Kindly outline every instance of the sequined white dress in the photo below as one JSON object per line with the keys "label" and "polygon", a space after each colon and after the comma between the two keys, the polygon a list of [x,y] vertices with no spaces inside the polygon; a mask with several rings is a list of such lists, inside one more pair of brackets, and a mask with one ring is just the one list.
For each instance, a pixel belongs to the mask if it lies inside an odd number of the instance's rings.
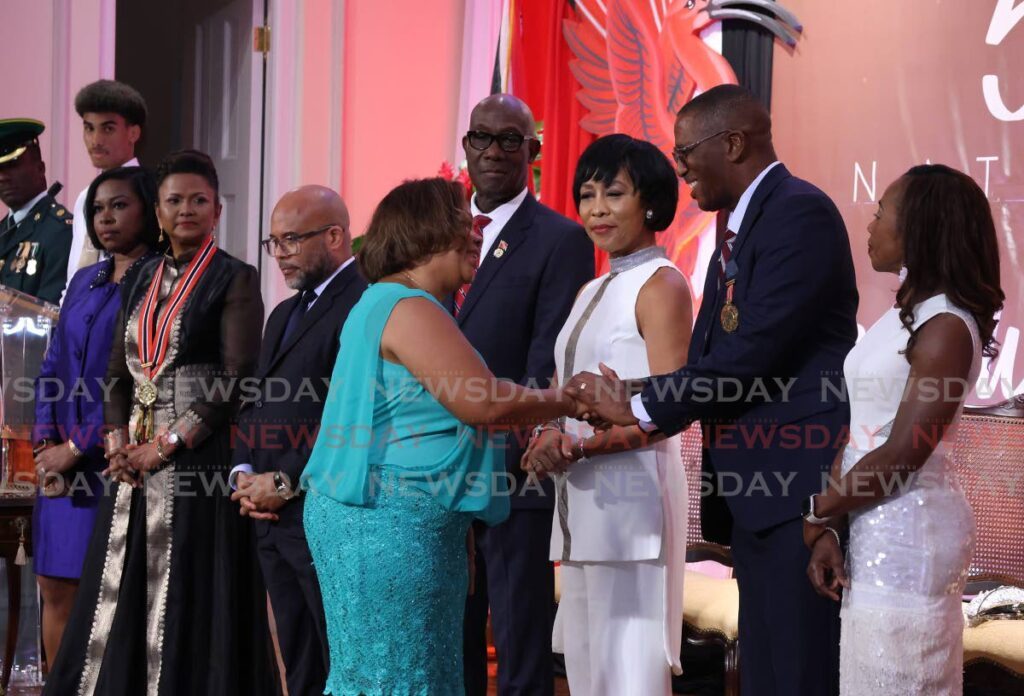
{"label": "sequined white dress", "polygon": [[[841,693],[845,696],[961,695],[962,691],[962,628],[961,598],[975,539],[975,519],[958,483],[949,456],[961,412],[911,484],[879,503],[851,514],[847,561],[851,587],[844,594],[841,616]],[[844,369],[851,400],[851,440],[845,452],[842,471],[845,475],[865,454],[884,443],[900,403],[910,366],[902,353],[909,337],[894,307],[881,317],[847,356]],[[937,315],[947,313],[963,318],[971,333],[975,350],[969,380],[973,384],[980,370],[981,347],[976,323],[969,313],[951,304],[944,295],[937,295],[915,306],[915,329]]]}

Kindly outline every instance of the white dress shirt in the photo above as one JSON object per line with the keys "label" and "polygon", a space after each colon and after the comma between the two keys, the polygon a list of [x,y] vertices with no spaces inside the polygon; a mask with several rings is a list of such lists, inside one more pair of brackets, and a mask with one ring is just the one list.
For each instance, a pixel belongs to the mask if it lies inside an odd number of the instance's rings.
{"label": "white dress shirt", "polygon": [[40,200],[46,196],[46,191],[44,190],[19,209],[11,212],[16,226],[20,224],[28,215],[32,209]]}
{"label": "white dress shirt", "polygon": [[[68,261],[66,286],[70,284],[71,279],[80,268],[86,241],[88,237],[87,233],[85,212],[84,208],[86,196],[89,187],[88,186],[79,193],[74,205],[72,229],[73,237]],[[121,166],[141,166],[137,158],[133,158]],[[92,261],[91,253],[88,260]]]}
{"label": "white dress shirt", "polygon": [[498,206],[490,212],[486,213],[482,212],[477,206],[475,193],[471,201],[471,211],[474,217],[480,215],[486,215],[491,221],[482,229],[483,241],[480,257],[481,265],[507,223],[519,208],[528,194],[528,189],[524,188],[516,197]]}
{"label": "white dress shirt", "polygon": [[[750,183],[741,196],[735,208],[730,212],[727,223],[727,229],[738,236],[750,202],[757,188],[769,172],[781,162],[774,161],[761,171],[757,177]],[[642,395],[638,394],[631,398],[631,410],[634,416],[638,419],[641,429],[648,432],[655,430],[656,426],[652,421],[642,402]]]}

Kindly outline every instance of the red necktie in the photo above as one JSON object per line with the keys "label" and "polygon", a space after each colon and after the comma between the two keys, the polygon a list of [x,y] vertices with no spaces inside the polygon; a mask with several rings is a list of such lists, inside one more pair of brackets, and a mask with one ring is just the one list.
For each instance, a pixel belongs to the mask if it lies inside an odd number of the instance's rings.
{"label": "red necktie", "polygon": [[[471,283],[466,283],[458,289],[454,297],[454,316],[458,316],[464,303],[470,289]],[[491,218],[485,215],[476,215],[473,219],[473,234],[482,236],[483,229],[491,222]]]}

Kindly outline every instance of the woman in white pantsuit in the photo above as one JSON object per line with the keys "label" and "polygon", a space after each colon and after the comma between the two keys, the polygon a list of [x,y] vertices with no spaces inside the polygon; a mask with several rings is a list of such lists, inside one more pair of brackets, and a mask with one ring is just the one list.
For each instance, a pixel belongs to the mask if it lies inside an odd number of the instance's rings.
{"label": "woman in white pantsuit", "polygon": [[[522,467],[555,476],[557,497],[551,542],[551,559],[561,563],[561,597],[553,634],[554,648],[564,653],[570,691],[590,696],[650,696],[671,694],[671,675],[679,672],[686,523],[686,486],[678,436],[668,439],[632,426],[595,434],[587,422],[570,420],[539,425]],[[678,196],[678,181],[669,160],[654,145],[620,134],[597,139],[581,156],[574,178],[574,195],[582,221],[595,246],[608,253],[612,270],[583,287],[556,342],[556,381],[564,381],[581,371],[599,372],[602,364],[628,379],[671,372],[685,365],[692,327],[692,303],[686,280],[655,243],[655,234],[673,222]]]}

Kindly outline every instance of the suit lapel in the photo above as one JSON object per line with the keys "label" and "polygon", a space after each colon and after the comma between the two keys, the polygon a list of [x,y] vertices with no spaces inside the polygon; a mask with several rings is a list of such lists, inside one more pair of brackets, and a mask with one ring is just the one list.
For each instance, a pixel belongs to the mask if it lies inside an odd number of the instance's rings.
{"label": "suit lapel", "polygon": [[762,214],[763,206],[774,190],[783,180],[791,176],[784,164],[779,164],[769,172],[758,186],[753,195],[749,204],[732,251],[732,258],[737,259],[742,248],[751,235],[750,231]]}
{"label": "suit lapel", "polygon": [[[525,231],[532,224],[536,211],[537,201],[529,193],[519,208],[508,221],[486,255],[472,282],[469,292],[458,315],[458,325],[462,325],[501,268],[507,265],[509,257],[519,248],[526,237]],[[494,253],[504,243],[505,247],[501,256],[496,258]]]}
{"label": "suit lapel", "polygon": [[[357,273],[356,264],[352,262],[348,267],[341,271],[316,300],[313,305],[302,318],[297,327],[284,343],[278,346],[269,363],[265,374],[269,374],[280,360],[289,352],[302,337],[308,331],[316,324],[319,319],[328,314],[334,304],[336,298],[355,278]],[[295,297],[293,302],[289,304],[289,312],[284,315],[284,321],[276,335],[278,343],[287,323],[287,318],[301,297],[301,293]]]}

